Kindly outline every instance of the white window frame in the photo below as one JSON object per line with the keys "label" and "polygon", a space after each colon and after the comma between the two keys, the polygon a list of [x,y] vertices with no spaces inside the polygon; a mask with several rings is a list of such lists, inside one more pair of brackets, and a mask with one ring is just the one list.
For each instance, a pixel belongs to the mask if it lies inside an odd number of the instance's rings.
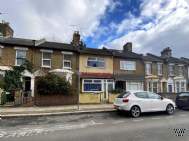
{"label": "white window frame", "polygon": [[178,75],[181,76],[185,75],[183,74],[184,72],[184,65],[183,64],[179,64],[178,67],[179,67],[178,71]]}
{"label": "white window frame", "polygon": [[[52,60],[52,55],[53,51],[51,50],[46,50],[42,49],[40,50],[42,54],[41,65],[41,67],[46,68],[51,68],[52,62],[51,64]],[[51,58],[49,59],[43,59],[43,53],[51,53]],[[50,66],[44,65],[43,62],[44,60],[49,61],[50,61]]]}
{"label": "white window frame", "polygon": [[[86,66],[89,67],[96,68],[100,68],[104,69],[106,65],[105,62],[105,58],[101,57],[97,57],[89,56],[87,59]],[[88,61],[90,60],[91,61],[98,62],[103,62],[104,64],[104,66],[102,67],[98,67],[88,66]],[[93,60],[88,58],[95,58]],[[102,60],[103,60],[104,61],[102,61]]]}
{"label": "white window frame", "polygon": [[25,58],[21,58],[23,59],[27,59],[27,50],[29,49],[25,48],[21,48],[15,47],[16,52],[15,61],[15,66],[20,66],[17,61],[18,51],[24,51],[25,53]]}
{"label": "white window frame", "polygon": [[[63,69],[72,69],[72,62],[73,61],[69,60],[64,59],[64,55],[73,55],[73,53],[72,52],[68,52],[62,51],[63,57]],[[64,66],[64,62],[66,62],[70,63],[70,67],[66,67]]]}
{"label": "white window frame", "polygon": [[[169,69],[168,67],[169,75],[170,76],[174,76],[174,64],[170,64],[168,65]],[[172,71],[170,71],[170,67],[172,67]]]}
{"label": "white window frame", "polygon": [[[145,65],[145,71],[146,75],[152,75],[152,62],[146,62]],[[147,65],[151,66],[148,68]],[[149,69],[151,70],[148,70]]]}
{"label": "white window frame", "polygon": [[137,85],[137,88],[140,88],[138,90],[144,91],[142,90],[144,90],[144,86],[143,82],[138,81],[140,82],[134,81],[126,81],[126,90],[134,90],[132,89],[127,89],[132,85]]}
{"label": "white window frame", "polygon": [[[82,79],[82,92],[96,93],[103,92],[104,90],[104,88],[103,83],[104,79]],[[91,84],[95,84],[95,83],[97,84],[101,84],[101,91],[86,91],[84,90],[84,86],[85,82],[84,81],[87,80],[92,80]],[[94,82],[96,80],[100,80],[101,82],[100,83]],[[89,81],[88,83],[90,83]]]}
{"label": "white window frame", "polygon": [[163,64],[161,63],[157,63],[157,71],[159,76],[163,75]]}
{"label": "white window frame", "polygon": [[[134,71],[136,70],[136,61],[132,61],[120,60],[120,70]],[[133,67],[134,68],[129,68],[128,65],[131,65],[132,63]]]}

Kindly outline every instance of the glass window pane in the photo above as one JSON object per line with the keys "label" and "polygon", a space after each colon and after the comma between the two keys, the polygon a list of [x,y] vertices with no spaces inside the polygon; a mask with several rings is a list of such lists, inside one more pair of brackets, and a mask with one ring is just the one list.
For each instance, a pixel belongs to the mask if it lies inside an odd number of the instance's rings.
{"label": "glass window pane", "polygon": [[67,61],[64,61],[64,67],[69,68],[71,68],[71,62]]}
{"label": "glass window pane", "polygon": [[100,84],[84,84],[84,91],[95,91],[93,92],[97,91],[101,91],[102,89],[102,85]]}
{"label": "glass window pane", "polygon": [[15,65],[21,65],[25,63],[25,59],[19,59],[21,58],[17,59],[17,64]]}
{"label": "glass window pane", "polygon": [[43,59],[51,59],[51,53],[45,52],[43,52]]}
{"label": "glass window pane", "polygon": [[64,59],[67,60],[71,60],[72,56],[73,55],[65,54],[64,55]]}
{"label": "glass window pane", "polygon": [[136,95],[135,96],[139,98],[148,98],[148,94],[145,92],[138,92],[134,94]]}
{"label": "glass window pane", "polygon": [[95,61],[88,61],[87,64],[88,66],[93,67],[97,67],[97,62]]}
{"label": "glass window pane", "polygon": [[17,56],[15,57],[20,58],[26,58],[26,51],[21,50],[17,50]]}
{"label": "glass window pane", "polygon": [[51,65],[51,61],[49,60],[43,60],[43,66],[50,66]]}

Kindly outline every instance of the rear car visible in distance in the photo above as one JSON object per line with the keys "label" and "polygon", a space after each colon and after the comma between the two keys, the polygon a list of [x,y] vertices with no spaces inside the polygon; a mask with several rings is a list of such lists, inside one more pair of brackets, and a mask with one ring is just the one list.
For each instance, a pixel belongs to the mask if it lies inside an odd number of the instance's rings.
{"label": "rear car visible in distance", "polygon": [[176,104],[179,109],[189,109],[189,92],[181,92],[183,93],[179,93],[176,98]]}

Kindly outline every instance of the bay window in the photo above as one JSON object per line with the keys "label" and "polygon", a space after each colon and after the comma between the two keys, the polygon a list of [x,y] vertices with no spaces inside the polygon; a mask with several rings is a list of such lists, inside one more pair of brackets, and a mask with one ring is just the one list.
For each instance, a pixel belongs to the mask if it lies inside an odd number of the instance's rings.
{"label": "bay window", "polygon": [[185,82],[182,81],[181,84],[181,92],[185,92],[186,91],[185,88],[186,87],[185,84],[186,86]]}
{"label": "bay window", "polygon": [[120,61],[120,69],[123,70],[127,70],[131,71],[136,70],[136,62],[134,61]]}

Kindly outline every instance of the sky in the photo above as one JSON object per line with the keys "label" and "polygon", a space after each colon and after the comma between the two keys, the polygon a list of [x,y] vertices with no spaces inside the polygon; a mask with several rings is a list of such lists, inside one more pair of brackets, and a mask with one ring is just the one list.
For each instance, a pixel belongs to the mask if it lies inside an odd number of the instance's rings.
{"label": "sky", "polygon": [[133,51],[141,54],[150,53],[160,55],[160,52],[166,47],[172,47],[173,55],[177,57],[189,57],[189,0],[55,0],[0,0],[0,12],[4,13],[6,14],[0,15],[0,19],[3,20],[8,21],[14,30],[14,36],[20,38],[36,39],[45,38],[49,41],[52,41],[70,43],[72,39],[73,32],[79,30],[81,35],[81,38],[88,47],[97,48],[107,47],[113,49],[122,49],[122,46],[127,42],[133,42]]}

